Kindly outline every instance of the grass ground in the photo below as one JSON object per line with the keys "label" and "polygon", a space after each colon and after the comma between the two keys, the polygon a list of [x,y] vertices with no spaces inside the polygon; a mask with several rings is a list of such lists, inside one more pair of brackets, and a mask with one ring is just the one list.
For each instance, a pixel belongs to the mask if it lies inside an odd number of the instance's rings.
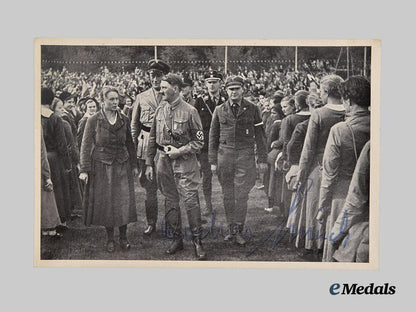
{"label": "grass ground", "polygon": [[[227,227],[223,205],[221,188],[215,175],[213,181],[213,205],[217,212],[215,222],[208,220],[204,227],[204,236],[203,243],[208,255],[208,260],[215,261],[304,261],[298,254],[285,231],[281,230],[285,222],[275,211],[271,213],[265,212],[263,208],[267,206],[267,198],[264,191],[254,187],[250,194],[246,225],[244,235],[248,242],[245,247],[236,246],[223,240]],[[159,193],[159,216],[157,232],[150,237],[146,237],[142,234],[146,224],[144,208],[144,190],[136,185],[136,200],[138,216],[138,222],[128,225],[128,237],[131,244],[131,250],[127,252],[122,252],[117,244],[115,253],[110,254],[105,251],[106,235],[104,228],[95,226],[86,227],[81,219],[75,219],[68,224],[69,228],[62,239],[42,238],[41,245],[41,259],[110,260],[114,259],[121,260],[195,260],[192,244],[189,240],[189,235],[185,236],[185,249],[174,255],[166,255],[165,251],[170,241],[162,235],[161,227],[163,214],[163,197]],[[186,213],[182,211],[182,225],[187,225]],[[202,192],[200,192],[201,206],[204,207]],[[118,234],[116,230],[116,243]]]}

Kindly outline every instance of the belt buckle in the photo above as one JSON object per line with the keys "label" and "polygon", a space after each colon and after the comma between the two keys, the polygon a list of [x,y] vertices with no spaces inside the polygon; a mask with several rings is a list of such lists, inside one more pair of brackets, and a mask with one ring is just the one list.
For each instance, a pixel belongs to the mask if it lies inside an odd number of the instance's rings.
{"label": "belt buckle", "polygon": [[172,149],[173,148],[169,145],[163,147],[165,153],[170,152]]}

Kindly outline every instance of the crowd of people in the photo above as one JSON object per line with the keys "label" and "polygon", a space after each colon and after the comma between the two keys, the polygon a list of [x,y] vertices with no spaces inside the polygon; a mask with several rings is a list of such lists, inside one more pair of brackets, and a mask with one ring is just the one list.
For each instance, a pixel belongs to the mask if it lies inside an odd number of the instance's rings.
{"label": "crowd of people", "polygon": [[[82,217],[86,225],[100,225],[105,227],[107,234],[106,250],[111,253],[115,250],[114,229],[118,227],[120,248],[125,251],[130,249],[127,233],[127,224],[137,221],[134,182],[135,178],[145,190],[145,206],[147,226],[143,234],[150,235],[155,231],[158,218],[158,190],[164,197],[166,232],[173,242],[165,252],[173,254],[183,249],[180,202],[184,205],[193,237],[192,241],[197,259],[204,260],[208,257],[202,243],[201,232],[204,218],[212,218],[219,209],[224,209],[229,228],[225,240],[245,247],[244,227],[247,211],[248,194],[255,184],[256,176],[261,177],[268,204],[264,212],[277,214],[285,221],[290,243],[294,244],[305,261],[368,261],[368,215],[370,114],[370,83],[364,76],[353,76],[345,80],[321,67],[317,70],[297,72],[277,67],[267,70],[257,71],[241,67],[236,72],[225,77],[218,71],[210,69],[172,74],[169,65],[160,60],[150,60],[147,70],[137,69],[133,72],[111,73],[105,66],[96,74],[51,70],[42,70],[41,114],[42,132],[42,236],[60,237],[70,219]],[[212,207],[212,175],[217,173],[223,192],[223,207]],[[198,190],[202,185],[205,207],[201,210]]]}

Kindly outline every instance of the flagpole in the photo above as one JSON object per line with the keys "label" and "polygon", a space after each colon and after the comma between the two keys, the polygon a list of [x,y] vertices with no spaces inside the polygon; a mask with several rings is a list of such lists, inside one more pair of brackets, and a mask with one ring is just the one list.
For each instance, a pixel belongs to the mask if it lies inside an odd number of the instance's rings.
{"label": "flagpole", "polygon": [[228,67],[228,46],[225,46],[225,61],[224,70],[224,74],[227,75]]}
{"label": "flagpole", "polygon": [[154,58],[157,62],[157,46],[154,46]]}
{"label": "flagpole", "polygon": [[346,48],[347,56],[347,78],[349,78],[349,47]]}
{"label": "flagpole", "polygon": [[295,72],[299,71],[298,70],[298,48],[296,45],[295,50]]}

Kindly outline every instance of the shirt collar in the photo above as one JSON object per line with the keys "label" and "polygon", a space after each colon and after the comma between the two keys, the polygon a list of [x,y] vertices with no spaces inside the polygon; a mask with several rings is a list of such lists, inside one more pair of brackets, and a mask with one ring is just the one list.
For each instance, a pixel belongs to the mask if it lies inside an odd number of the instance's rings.
{"label": "shirt collar", "polygon": [[329,109],[337,111],[345,111],[345,109],[343,105],[341,104],[327,104],[323,107],[327,107]]}
{"label": "shirt collar", "polygon": [[181,101],[181,97],[179,96],[174,102],[170,103],[169,104],[171,108],[171,109],[175,109],[179,104]]}

